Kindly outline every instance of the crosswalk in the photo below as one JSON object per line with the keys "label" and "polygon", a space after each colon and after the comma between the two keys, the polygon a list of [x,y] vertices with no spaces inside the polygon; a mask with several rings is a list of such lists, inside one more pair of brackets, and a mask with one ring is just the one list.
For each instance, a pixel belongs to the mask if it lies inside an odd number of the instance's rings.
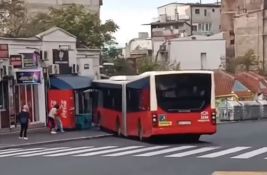
{"label": "crosswalk", "polygon": [[91,157],[95,156],[108,157],[118,157],[129,156],[139,158],[160,156],[172,159],[177,158],[194,157],[192,158],[204,159],[227,158],[235,160],[237,159],[242,160],[252,159],[254,158],[267,159],[267,147],[258,147],[238,146],[230,147],[210,146],[188,145],[171,146],[163,145],[150,145],[146,146],[142,145],[115,146],[114,145],[106,146],[95,146],[90,146],[64,147],[54,147],[50,148],[46,147],[30,148],[22,148],[12,149],[0,150],[0,159],[11,157],[23,158],[32,157],[43,157],[48,158],[69,156],[78,158],[79,157]]}

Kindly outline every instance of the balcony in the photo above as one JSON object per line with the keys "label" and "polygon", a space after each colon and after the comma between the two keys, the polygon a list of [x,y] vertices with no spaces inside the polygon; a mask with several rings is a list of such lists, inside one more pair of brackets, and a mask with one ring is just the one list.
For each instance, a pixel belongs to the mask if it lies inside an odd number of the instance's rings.
{"label": "balcony", "polygon": [[180,33],[179,29],[170,29],[158,28],[154,28],[152,31],[152,36],[155,37],[159,37],[170,36],[177,35],[177,37]]}

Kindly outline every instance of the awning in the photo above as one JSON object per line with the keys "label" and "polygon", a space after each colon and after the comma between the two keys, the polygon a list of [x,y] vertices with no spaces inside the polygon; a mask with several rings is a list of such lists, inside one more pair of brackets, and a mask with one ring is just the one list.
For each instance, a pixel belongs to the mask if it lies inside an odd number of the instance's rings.
{"label": "awning", "polygon": [[69,90],[71,89],[76,90],[81,89],[85,89],[90,87],[93,80],[93,78],[91,77],[80,76],[72,75],[60,75],[56,76],[50,77],[50,85],[51,89],[56,89]]}

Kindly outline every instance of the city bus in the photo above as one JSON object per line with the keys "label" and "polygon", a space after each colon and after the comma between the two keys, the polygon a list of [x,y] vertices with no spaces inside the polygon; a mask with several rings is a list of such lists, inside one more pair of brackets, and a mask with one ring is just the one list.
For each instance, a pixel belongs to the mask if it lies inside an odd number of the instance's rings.
{"label": "city bus", "polygon": [[94,108],[94,120],[100,127],[117,133],[117,135],[130,136],[136,136],[141,140],[154,136],[169,135],[182,135],[195,141],[199,140],[200,136],[204,134],[215,134],[216,132],[215,88],[213,71],[156,71],[154,72],[148,72],[135,76],[115,76],[105,80],[95,80],[92,84],[93,88],[97,90],[97,95],[93,95],[95,103]]}

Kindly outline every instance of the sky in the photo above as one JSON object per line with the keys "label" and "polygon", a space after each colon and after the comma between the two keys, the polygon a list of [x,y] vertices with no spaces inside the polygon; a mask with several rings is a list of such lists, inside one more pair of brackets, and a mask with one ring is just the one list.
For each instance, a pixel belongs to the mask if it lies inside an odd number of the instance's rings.
{"label": "sky", "polygon": [[[170,3],[174,2],[183,3],[191,3],[200,2],[200,0],[103,0],[103,5],[101,8],[101,18],[102,22],[111,18],[120,28],[114,35],[116,37],[116,41],[118,42],[120,47],[124,47],[127,42],[134,38],[138,38],[138,32],[149,32],[150,36],[150,25],[142,25],[144,24],[148,24],[152,22],[152,19],[158,17],[157,11],[157,7]],[[202,3],[207,3],[216,2],[216,0],[202,0]]]}

